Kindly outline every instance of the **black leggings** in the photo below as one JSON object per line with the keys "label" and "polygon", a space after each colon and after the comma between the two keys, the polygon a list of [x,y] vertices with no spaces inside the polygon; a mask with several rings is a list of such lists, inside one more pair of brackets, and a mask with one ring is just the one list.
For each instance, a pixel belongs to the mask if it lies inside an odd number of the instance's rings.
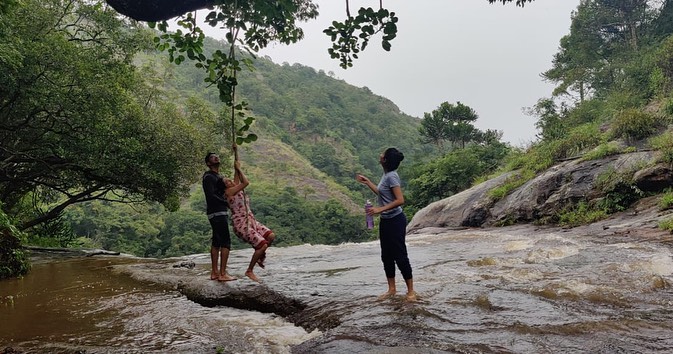
{"label": "black leggings", "polygon": [[380,218],[379,234],[381,250],[381,257],[383,264],[385,273],[387,278],[395,278],[395,265],[396,263],[405,280],[412,279],[412,269],[409,260],[405,243],[406,231],[406,217],[403,212],[394,217],[389,219]]}

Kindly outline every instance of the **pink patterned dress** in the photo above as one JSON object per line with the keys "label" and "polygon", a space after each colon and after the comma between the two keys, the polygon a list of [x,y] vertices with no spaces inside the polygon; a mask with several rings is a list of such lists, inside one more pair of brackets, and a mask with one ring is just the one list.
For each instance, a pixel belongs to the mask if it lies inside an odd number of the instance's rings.
{"label": "pink patterned dress", "polygon": [[250,204],[249,199],[242,190],[233,196],[227,197],[228,203],[232,213],[232,221],[234,233],[242,240],[252,245],[254,249],[258,249],[268,243],[268,236],[273,232],[269,228],[256,220],[249,206]]}

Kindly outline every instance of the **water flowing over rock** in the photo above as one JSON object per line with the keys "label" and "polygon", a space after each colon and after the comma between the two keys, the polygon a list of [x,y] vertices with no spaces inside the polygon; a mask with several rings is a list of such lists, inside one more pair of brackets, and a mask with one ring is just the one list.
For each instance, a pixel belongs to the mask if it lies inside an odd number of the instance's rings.
{"label": "water flowing over rock", "polygon": [[301,312],[307,306],[299,301],[288,297],[271,289],[264,285],[250,282],[234,281],[223,284],[217,281],[210,280],[199,275],[200,270],[193,266],[183,267],[182,263],[193,264],[193,262],[182,261],[174,264],[168,263],[131,264],[116,266],[118,271],[129,274],[136,279],[146,282],[152,282],[176,289],[192,301],[207,307],[223,306],[267,313],[273,313],[285,317]]}
{"label": "water flowing over rock", "polygon": [[[404,283],[397,277],[398,296],[380,302],[375,298],[386,289],[378,242],[336,245],[306,245],[270,249],[265,270],[257,272],[262,281],[261,285],[243,277],[252,250],[232,250],[228,268],[238,280],[231,282],[210,281],[210,254],[195,255],[169,260],[143,259],[107,256],[38,262],[25,279],[0,282],[0,316],[14,325],[0,327],[0,347],[12,347],[21,352],[190,353],[342,353],[346,352],[395,353],[559,353],[670,352],[673,348],[673,312],[673,235],[656,227],[657,222],[671,216],[671,211],[658,211],[656,196],[639,200],[632,208],[594,224],[567,229],[526,224],[495,228],[425,228],[408,235],[407,241],[419,302],[404,302]],[[253,313],[238,308],[257,309]]]}

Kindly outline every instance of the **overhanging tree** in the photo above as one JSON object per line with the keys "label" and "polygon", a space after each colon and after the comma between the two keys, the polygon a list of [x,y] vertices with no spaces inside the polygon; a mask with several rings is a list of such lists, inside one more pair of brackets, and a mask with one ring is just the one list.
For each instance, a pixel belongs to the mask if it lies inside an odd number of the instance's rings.
{"label": "overhanging tree", "polygon": [[[196,130],[189,125],[177,108],[165,100],[138,75],[132,62],[133,56],[151,37],[118,20],[115,13],[94,2],[50,0],[46,1],[26,0],[8,10],[0,19],[0,42],[5,50],[0,55],[0,159],[0,195],[6,211],[21,218],[20,228],[24,229],[58,217],[68,205],[97,198],[109,198],[119,201],[154,200],[175,208],[178,195],[186,193],[200,162],[200,151],[205,150]],[[27,212],[22,206],[32,203],[33,211]]]}

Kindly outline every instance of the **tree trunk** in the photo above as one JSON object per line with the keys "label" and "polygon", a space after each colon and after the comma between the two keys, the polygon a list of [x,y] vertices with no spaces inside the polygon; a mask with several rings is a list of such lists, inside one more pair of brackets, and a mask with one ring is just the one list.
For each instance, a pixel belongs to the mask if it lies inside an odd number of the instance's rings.
{"label": "tree trunk", "polygon": [[631,23],[629,24],[630,32],[630,42],[632,50],[637,51],[638,49],[638,40],[636,24],[635,23]]}
{"label": "tree trunk", "polygon": [[585,92],[584,82],[582,81],[580,81],[579,85],[580,103],[584,102]]}

